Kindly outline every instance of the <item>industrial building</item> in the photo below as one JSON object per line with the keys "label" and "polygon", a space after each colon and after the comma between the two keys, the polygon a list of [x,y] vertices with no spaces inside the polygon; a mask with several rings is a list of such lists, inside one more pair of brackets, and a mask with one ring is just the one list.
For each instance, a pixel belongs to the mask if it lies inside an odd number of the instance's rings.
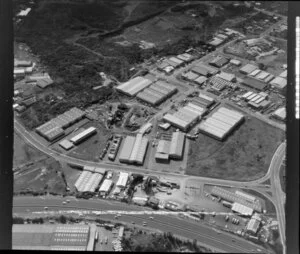
{"label": "industrial building", "polygon": [[243,74],[247,75],[254,71],[254,70],[258,69],[258,67],[254,65],[250,64],[246,64],[246,65],[242,67],[239,71]]}
{"label": "industrial building", "polygon": [[286,109],[287,108],[283,107],[276,110],[276,111],[272,113],[272,116],[277,119],[283,121],[287,120],[286,119]]}
{"label": "industrial building", "polygon": [[257,90],[260,91],[261,91],[265,90],[268,86],[269,85],[264,82],[255,78],[253,78],[249,76],[248,76],[246,77],[245,77],[241,83],[246,86]]}
{"label": "industrial building", "polygon": [[287,77],[287,70],[285,70],[278,76],[284,78],[286,79]]}
{"label": "industrial building", "polygon": [[231,60],[220,55],[218,55],[218,56],[213,59],[213,60],[209,62],[209,64],[218,68],[220,68],[227,64],[227,63]]}
{"label": "industrial building", "polygon": [[221,72],[215,76],[219,78],[220,78],[229,82],[235,82],[236,80],[236,76],[234,74],[228,73],[221,71],[223,72]]}
{"label": "industrial building", "polygon": [[246,227],[246,231],[251,234],[256,235],[260,226],[261,222],[261,221],[255,218],[252,218],[255,216],[253,215],[251,219],[249,221]]}
{"label": "industrial building", "polygon": [[123,146],[120,153],[119,160],[120,162],[125,163],[134,163],[142,165],[147,151],[148,145],[148,138],[142,136],[144,135],[140,134],[137,134],[136,137],[131,136],[127,136],[125,139]]}
{"label": "industrial building", "polygon": [[68,150],[69,150],[74,147],[74,144],[70,142],[71,141],[64,139],[66,140],[64,140],[59,143],[59,147],[60,145],[63,149]]}
{"label": "industrial building", "polygon": [[212,106],[215,102],[215,100],[213,98],[201,93],[199,93],[199,97],[197,97],[193,98],[192,103],[196,104],[196,105],[201,107],[204,108],[208,108]]}
{"label": "industrial building", "polygon": [[191,71],[190,71],[186,73],[184,73],[182,74],[182,78],[189,81],[193,81],[197,79],[199,76],[199,75]]}
{"label": "industrial building", "polygon": [[235,202],[234,202],[231,208],[232,211],[241,215],[251,217],[253,213],[255,211],[251,208],[242,204]]}
{"label": "industrial building", "polygon": [[171,142],[167,140],[159,140],[157,147],[156,153],[155,156],[156,161],[161,162],[168,162],[169,160],[169,154],[170,150]]}
{"label": "industrial building", "polygon": [[287,81],[286,79],[279,76],[275,78],[269,83],[281,92],[285,92],[286,90]]}
{"label": "industrial building", "polygon": [[193,56],[187,53],[182,54],[178,55],[175,57],[185,62],[190,62],[193,58]]}
{"label": "industrial building", "polygon": [[232,59],[231,58],[230,63],[236,66],[240,66],[241,65],[241,61],[236,59]]}
{"label": "industrial building", "polygon": [[172,136],[171,145],[170,143],[169,157],[173,159],[182,159],[184,150],[185,142],[185,133],[178,131],[177,132],[173,132]]}
{"label": "industrial building", "polygon": [[36,85],[37,83],[37,86],[41,88],[45,88],[53,84],[55,82],[49,77],[44,77],[46,78],[38,79]]}
{"label": "industrial building", "polygon": [[64,225],[56,224],[58,225],[35,224],[14,224],[12,227],[12,249],[17,250],[41,250],[52,251],[56,250],[67,251],[94,251],[94,247],[96,235],[96,225]]}
{"label": "industrial building", "polygon": [[227,136],[243,121],[244,117],[241,113],[231,110],[228,109],[224,107],[220,107],[217,111],[213,113],[210,117],[199,125],[199,130],[202,132],[219,140],[222,140]]}
{"label": "industrial building", "polygon": [[129,178],[129,174],[124,172],[120,172],[119,178],[116,184],[117,187],[121,189],[124,189],[126,186]]}
{"label": "industrial building", "polygon": [[202,76],[200,76],[193,81],[200,86],[204,84],[208,79],[209,78]]}
{"label": "industrial building", "polygon": [[190,102],[187,105],[179,109],[179,110],[172,114],[168,113],[164,115],[163,120],[180,129],[183,131],[187,131],[190,127],[194,125],[206,111],[207,110],[202,107],[200,107],[194,103]]}
{"label": "industrial building", "polygon": [[52,141],[61,136],[64,134],[64,129],[68,127],[76,122],[80,120],[85,116],[85,112],[77,108],[71,108],[73,109],[69,110],[53,119],[36,128],[36,132],[38,133],[49,141]]}
{"label": "industrial building", "polygon": [[152,105],[153,106],[155,106],[161,103],[170,97],[175,93],[177,92],[177,88],[174,86],[163,81],[157,81],[156,83],[143,90],[142,92],[138,93],[137,98],[143,101]]}
{"label": "industrial building", "polygon": [[234,203],[238,203],[245,206],[250,208],[257,212],[261,213],[262,211],[262,207],[260,203],[258,202],[250,202],[245,199],[245,198],[240,196],[235,193],[219,187],[215,186],[214,186],[211,191],[211,194],[215,196],[219,197],[227,201]]}
{"label": "industrial building", "polygon": [[99,170],[95,171],[97,170],[94,168],[87,168],[85,167],[83,171],[77,180],[74,185],[78,192],[95,192],[102,180],[104,176],[105,172],[106,171]]}
{"label": "industrial building", "polygon": [[213,67],[207,65],[203,63],[198,63],[196,66],[191,69],[191,71],[199,75],[201,75],[207,77],[214,75],[219,72],[219,70]]}
{"label": "industrial building", "polygon": [[227,87],[230,87],[235,88],[236,86],[237,85],[233,83],[222,78],[215,76],[210,79],[210,83],[212,86],[212,88],[218,91],[222,91],[223,90]]}
{"label": "industrial building", "polygon": [[113,184],[112,180],[108,179],[105,179],[101,185],[99,189],[99,193],[101,196],[105,196],[108,195],[111,190],[113,186]]}
{"label": "industrial building", "polygon": [[208,44],[216,47],[220,45],[224,42],[224,40],[216,37],[215,37],[209,42],[208,43]]}
{"label": "industrial building", "polygon": [[73,144],[77,145],[89,137],[93,135],[97,132],[97,129],[94,127],[90,127],[86,129],[80,133],[70,139],[70,140]]}
{"label": "industrial building", "polygon": [[152,81],[148,79],[138,76],[116,87],[116,91],[117,90],[125,94],[130,96],[134,96],[152,84]]}
{"label": "industrial building", "polygon": [[139,131],[140,134],[144,135],[144,134],[149,132],[151,130],[152,126],[152,124],[151,123],[147,123],[141,127]]}

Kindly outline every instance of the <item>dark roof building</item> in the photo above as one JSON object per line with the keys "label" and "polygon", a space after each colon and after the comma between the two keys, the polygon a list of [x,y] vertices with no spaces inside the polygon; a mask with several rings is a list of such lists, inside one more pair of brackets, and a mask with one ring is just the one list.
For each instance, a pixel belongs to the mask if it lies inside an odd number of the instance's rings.
{"label": "dark roof building", "polygon": [[256,89],[256,90],[261,91],[265,90],[268,86],[269,85],[264,82],[254,78],[249,77],[245,77],[242,82],[243,85]]}

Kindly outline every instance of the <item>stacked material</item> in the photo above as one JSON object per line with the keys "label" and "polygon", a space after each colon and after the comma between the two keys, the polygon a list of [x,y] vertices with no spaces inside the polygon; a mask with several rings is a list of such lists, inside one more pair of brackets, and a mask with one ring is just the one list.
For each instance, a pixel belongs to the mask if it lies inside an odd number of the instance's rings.
{"label": "stacked material", "polygon": [[239,125],[243,120],[244,116],[236,111],[230,110],[224,107],[221,107],[215,112],[206,120],[200,124],[199,129],[202,132],[215,138],[219,140],[223,140],[227,135],[233,131],[235,127]]}
{"label": "stacked material", "polygon": [[125,94],[130,96],[134,96],[140,92],[144,89],[152,84],[152,81],[148,79],[138,76],[116,87],[117,90],[124,93]]}
{"label": "stacked material", "polygon": [[166,100],[166,99],[170,97],[175,93],[176,93],[177,89],[176,87],[163,81],[157,81],[156,83],[147,88],[143,91],[139,93],[138,92],[137,98],[154,106],[159,104]]}
{"label": "stacked material", "polygon": [[119,160],[120,162],[125,163],[130,163],[143,164],[147,149],[148,145],[148,138],[142,136],[144,135],[138,133],[136,137],[131,136],[127,136],[125,139],[123,146],[120,153]]}
{"label": "stacked material", "polygon": [[162,118],[167,122],[168,122],[172,125],[184,131],[186,131],[199,120],[199,118],[207,111],[202,107],[200,107],[194,103],[189,102],[188,104],[173,114],[168,113]]}
{"label": "stacked material", "polygon": [[169,153],[169,157],[175,159],[182,159],[184,150],[185,140],[185,133],[178,131],[177,132],[173,132],[170,148]]}

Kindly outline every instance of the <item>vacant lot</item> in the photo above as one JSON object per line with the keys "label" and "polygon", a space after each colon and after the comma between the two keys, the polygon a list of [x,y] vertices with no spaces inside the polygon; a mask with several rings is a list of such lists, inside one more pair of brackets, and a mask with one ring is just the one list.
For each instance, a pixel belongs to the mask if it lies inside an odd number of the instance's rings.
{"label": "vacant lot", "polygon": [[27,170],[19,175],[16,175],[14,181],[14,193],[27,192],[43,193],[45,192],[59,194],[65,194],[66,186],[60,164],[52,159],[48,159],[38,163],[36,163],[32,166],[27,168]]}
{"label": "vacant lot", "polygon": [[273,154],[278,146],[283,140],[285,136],[284,132],[254,118],[247,118],[245,122],[230,136],[223,142],[218,141],[203,134],[200,134],[196,142],[192,142],[190,146],[188,164],[186,172],[187,174],[201,176],[226,179],[245,181],[257,179],[266,174]]}
{"label": "vacant lot", "polygon": [[45,155],[36,149],[28,145],[16,134],[14,134],[14,146],[13,163],[13,167],[21,166],[28,163],[33,162],[47,158],[46,157],[46,155]]}

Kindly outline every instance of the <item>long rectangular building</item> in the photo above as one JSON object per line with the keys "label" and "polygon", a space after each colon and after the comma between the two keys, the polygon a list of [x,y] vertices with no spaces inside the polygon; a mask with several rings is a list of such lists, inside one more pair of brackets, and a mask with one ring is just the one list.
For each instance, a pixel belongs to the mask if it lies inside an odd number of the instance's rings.
{"label": "long rectangular building", "polygon": [[144,89],[152,84],[152,81],[148,79],[138,76],[116,87],[116,91],[117,90],[125,94],[130,96],[134,96],[140,92]]}
{"label": "long rectangular building", "polygon": [[80,133],[74,137],[69,140],[76,145],[83,141],[84,140],[97,132],[96,128],[94,127],[89,127],[89,128]]}
{"label": "long rectangular building", "polygon": [[221,107],[206,120],[199,125],[199,130],[204,133],[209,135],[217,139],[222,140],[244,119],[244,116],[241,114],[232,110],[226,109],[228,108]]}
{"label": "long rectangular building", "polygon": [[116,184],[117,187],[121,188],[125,188],[127,184],[129,176],[129,174],[124,172],[120,172],[119,178]]}
{"label": "long rectangular building", "polygon": [[171,143],[170,146],[169,157],[175,159],[182,159],[184,150],[185,140],[185,133],[178,131],[177,132],[173,132],[172,137]]}

